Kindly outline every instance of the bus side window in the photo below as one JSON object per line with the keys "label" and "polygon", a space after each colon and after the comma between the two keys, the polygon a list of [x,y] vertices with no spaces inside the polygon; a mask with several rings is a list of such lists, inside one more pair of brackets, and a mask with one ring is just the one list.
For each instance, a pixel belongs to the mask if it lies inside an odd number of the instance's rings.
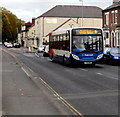
{"label": "bus side window", "polygon": [[70,48],[70,41],[69,32],[66,32],[66,50],[69,50]]}
{"label": "bus side window", "polygon": [[66,50],[66,37],[64,33],[63,37],[62,46],[62,50]]}
{"label": "bus side window", "polygon": [[62,46],[62,50],[69,50],[69,36],[68,38],[69,35],[68,34],[64,34],[63,37]]}
{"label": "bus side window", "polygon": [[58,49],[62,50],[63,49],[62,45],[63,47],[63,35],[60,35],[59,44],[60,48]]}
{"label": "bus side window", "polygon": [[57,41],[57,36],[54,36],[54,49],[58,48],[57,47],[56,43]]}
{"label": "bus side window", "polygon": [[57,34],[57,38],[56,42],[57,40],[56,45],[56,49],[59,49],[59,36]]}

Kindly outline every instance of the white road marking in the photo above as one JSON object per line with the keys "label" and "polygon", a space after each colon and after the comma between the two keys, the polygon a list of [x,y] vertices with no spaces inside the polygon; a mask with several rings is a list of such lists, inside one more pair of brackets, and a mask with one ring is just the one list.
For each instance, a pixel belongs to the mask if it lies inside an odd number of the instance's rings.
{"label": "white road marking", "polygon": [[80,70],[87,71],[88,71],[88,70],[80,68],[82,69]]}
{"label": "white road marking", "polygon": [[35,55],[36,57],[40,57],[39,56],[36,52]]}
{"label": "white road marking", "polygon": [[34,55],[30,53],[25,53],[24,56],[31,57],[35,56]]}
{"label": "white road marking", "polygon": [[21,69],[25,72],[28,77],[30,77],[30,75],[22,66]]}
{"label": "white road marking", "polygon": [[118,78],[114,77],[108,77],[115,80],[120,80]]}
{"label": "white road marking", "polygon": [[[114,77],[108,77],[108,78],[116,80],[118,80],[118,78]],[[102,76],[102,75],[106,76],[104,74],[100,73],[95,73]]]}
{"label": "white road marking", "polygon": [[96,74],[100,75],[104,75],[101,73],[96,73]]}

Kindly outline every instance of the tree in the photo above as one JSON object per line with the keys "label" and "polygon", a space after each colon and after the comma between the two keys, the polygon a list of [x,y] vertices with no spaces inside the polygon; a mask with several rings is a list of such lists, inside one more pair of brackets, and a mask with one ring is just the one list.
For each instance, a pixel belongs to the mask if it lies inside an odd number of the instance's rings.
{"label": "tree", "polygon": [[6,41],[11,41],[12,42],[16,40],[17,38],[17,33],[20,32],[21,28],[21,26],[24,21],[22,21],[19,19],[13,14],[11,14],[13,13],[8,10],[4,8],[0,8],[2,13],[1,12],[2,16],[2,38],[3,42]]}

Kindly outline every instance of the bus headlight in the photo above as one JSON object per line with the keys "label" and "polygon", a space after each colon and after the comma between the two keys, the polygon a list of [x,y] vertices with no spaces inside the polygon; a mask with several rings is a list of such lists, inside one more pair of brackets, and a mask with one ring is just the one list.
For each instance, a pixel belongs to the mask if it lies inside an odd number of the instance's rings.
{"label": "bus headlight", "polygon": [[72,54],[72,57],[77,60],[79,60],[79,57],[76,55]]}
{"label": "bus headlight", "polygon": [[119,59],[119,57],[114,57],[114,59]]}
{"label": "bus headlight", "polygon": [[103,54],[99,54],[101,55],[98,55],[97,59],[101,59],[103,56]]}

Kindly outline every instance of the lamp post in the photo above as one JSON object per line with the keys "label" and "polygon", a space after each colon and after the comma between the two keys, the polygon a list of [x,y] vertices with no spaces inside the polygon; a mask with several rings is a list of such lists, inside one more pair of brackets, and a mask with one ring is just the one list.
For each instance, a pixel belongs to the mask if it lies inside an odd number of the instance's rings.
{"label": "lamp post", "polygon": [[81,3],[82,1],[82,18],[81,23],[81,27],[83,27],[83,0],[79,0]]}

